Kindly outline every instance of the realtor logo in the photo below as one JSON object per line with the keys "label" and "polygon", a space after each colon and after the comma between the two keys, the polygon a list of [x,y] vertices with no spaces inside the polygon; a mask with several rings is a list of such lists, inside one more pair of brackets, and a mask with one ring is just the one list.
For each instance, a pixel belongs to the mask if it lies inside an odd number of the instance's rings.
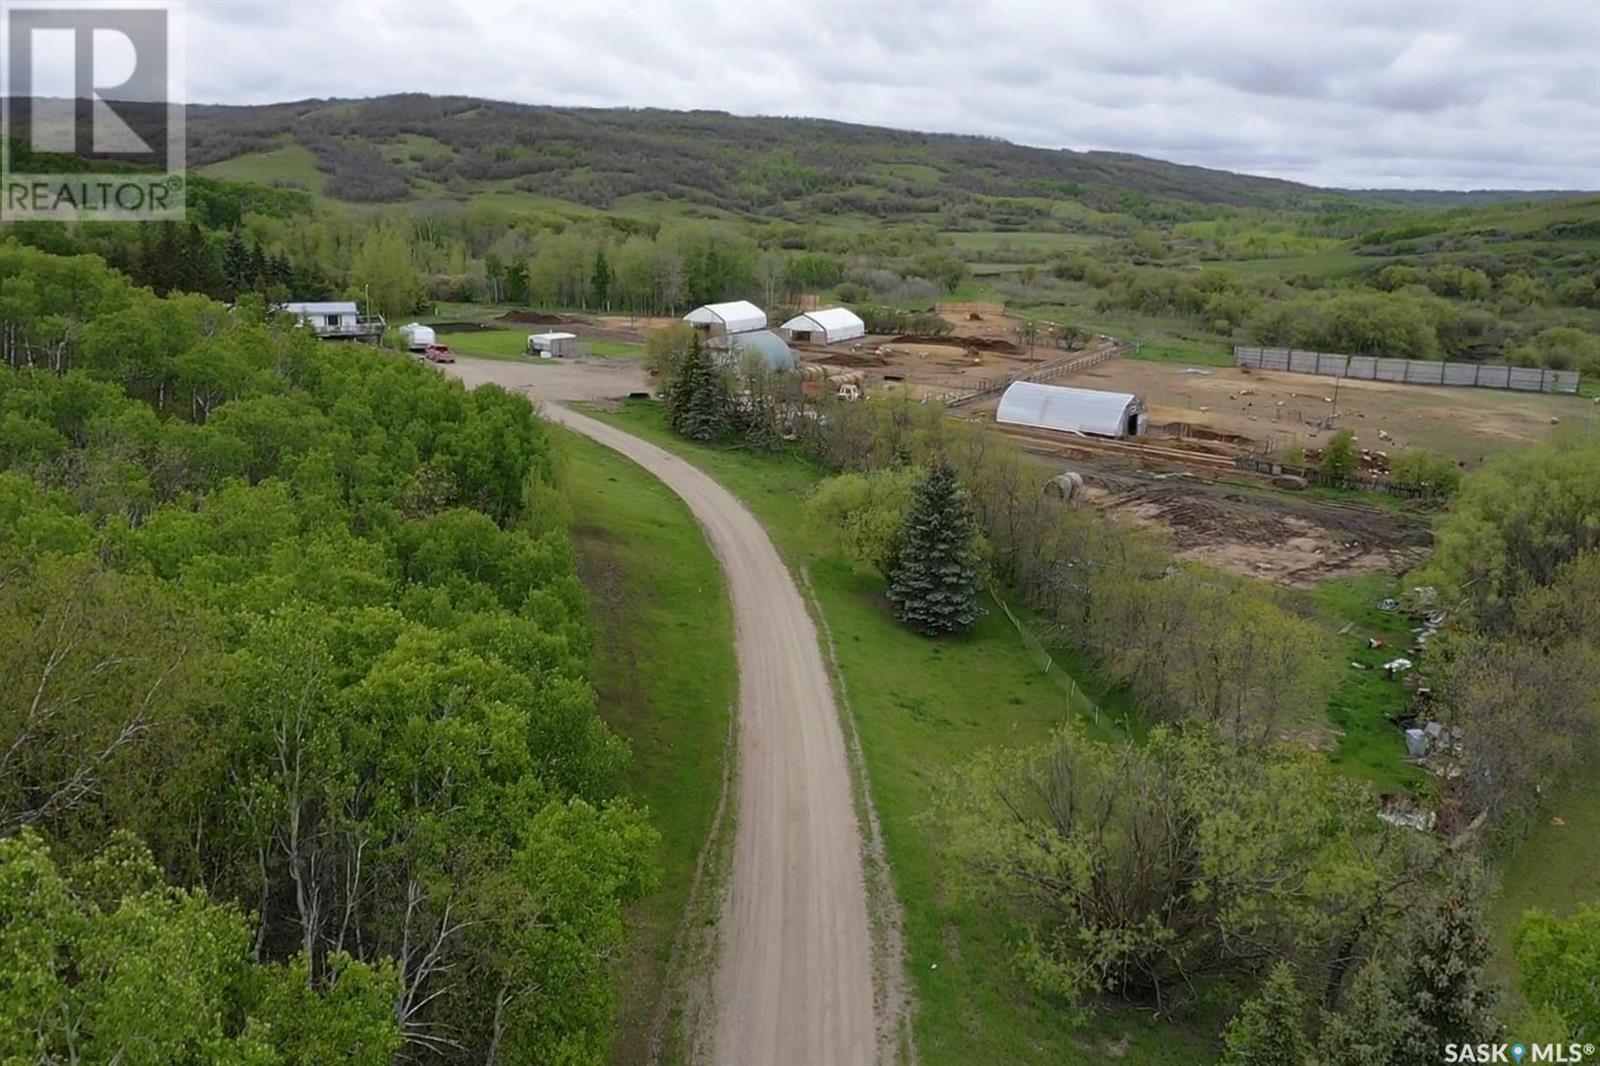
{"label": "realtor logo", "polygon": [[185,132],[180,80],[182,60],[178,7],[156,1],[116,7],[0,0],[3,17],[4,97],[0,101],[0,220],[133,221],[183,218],[185,202]]}

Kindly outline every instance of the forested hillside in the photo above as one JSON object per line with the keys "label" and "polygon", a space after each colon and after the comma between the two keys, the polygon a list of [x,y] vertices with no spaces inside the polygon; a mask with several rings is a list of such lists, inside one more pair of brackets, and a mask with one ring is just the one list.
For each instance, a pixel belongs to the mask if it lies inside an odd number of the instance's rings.
{"label": "forested hillside", "polygon": [[0,1060],[24,1062],[373,1062],[594,1061],[608,1044],[612,991],[605,959],[623,935],[621,907],[652,885],[653,829],[618,796],[627,750],[599,721],[586,672],[585,608],[552,475],[551,442],[525,399],[491,387],[470,393],[420,366],[359,347],[329,348],[264,320],[257,297],[228,310],[200,295],[153,296],[90,257],[62,257],[7,242],[0,256],[0,898]]}
{"label": "forested hillside", "polygon": [[1071,198],[1086,193],[1105,207],[1150,198],[1233,204],[1277,204],[1322,195],[1313,187],[1115,153],[1037,149],[990,138],[919,133],[814,119],[733,116],[721,112],[561,108],[415,94],[363,100],[315,100],[258,107],[194,106],[188,110],[192,165],[203,166],[258,153],[309,152],[326,177],[326,195],[351,202],[387,202],[503,186],[608,209],[630,196],[648,195],[740,213],[799,218],[860,211],[887,219],[992,197]]}

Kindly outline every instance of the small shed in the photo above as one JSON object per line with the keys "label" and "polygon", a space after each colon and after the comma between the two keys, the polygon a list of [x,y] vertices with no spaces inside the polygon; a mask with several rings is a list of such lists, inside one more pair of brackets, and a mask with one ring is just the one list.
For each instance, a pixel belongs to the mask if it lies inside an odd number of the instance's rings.
{"label": "small shed", "polygon": [[1134,394],[1082,389],[1016,380],[1007,388],[1001,398],[996,414],[996,422],[1058,431],[1118,438],[1139,435],[1145,429],[1146,409],[1142,400]]}
{"label": "small shed", "polygon": [[789,340],[827,345],[860,338],[866,334],[864,321],[848,308],[836,307],[804,313],[790,319],[781,326],[780,330]]}
{"label": "small shed", "polygon": [[764,311],[747,300],[701,305],[685,315],[683,320],[707,336],[720,336],[767,329],[767,319]]}
{"label": "small shed", "polygon": [[526,353],[531,356],[542,358],[576,356],[578,352],[578,335],[568,332],[547,332],[528,336]]}
{"label": "small shed", "polygon": [[763,359],[770,368],[776,370],[787,370],[797,367],[797,360],[786,342],[775,331],[763,329],[730,334],[710,346],[722,359],[736,366],[740,364],[748,354],[753,353]]}

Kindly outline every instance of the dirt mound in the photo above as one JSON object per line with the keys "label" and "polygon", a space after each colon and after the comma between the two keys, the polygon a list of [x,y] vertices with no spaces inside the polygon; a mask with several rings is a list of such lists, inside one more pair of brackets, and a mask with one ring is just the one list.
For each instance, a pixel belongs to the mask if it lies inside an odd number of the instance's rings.
{"label": "dirt mound", "polygon": [[586,324],[589,320],[581,316],[562,314],[553,314],[527,311],[513,310],[500,315],[496,321],[517,324],[544,325],[571,325]]}
{"label": "dirt mound", "polygon": [[921,334],[902,334],[892,338],[891,343],[942,345],[981,351],[995,352],[1020,356],[1024,350],[1014,342],[1002,338],[986,337],[973,337],[941,336]]}

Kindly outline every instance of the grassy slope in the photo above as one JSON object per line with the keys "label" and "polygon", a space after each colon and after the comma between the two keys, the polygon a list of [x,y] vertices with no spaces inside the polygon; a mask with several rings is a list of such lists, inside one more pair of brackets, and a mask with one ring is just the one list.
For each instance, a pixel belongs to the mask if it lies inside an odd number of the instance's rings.
{"label": "grassy slope", "polygon": [[[1331,759],[1345,774],[1367,780],[1379,791],[1416,791],[1426,783],[1428,775],[1405,762],[1403,735],[1386,717],[1403,709],[1408,699],[1399,680],[1385,680],[1380,665],[1402,655],[1412,639],[1407,616],[1377,610],[1376,603],[1396,593],[1392,577],[1379,573],[1326,582],[1313,591],[1310,598],[1335,631],[1350,621],[1356,625],[1348,634],[1333,637],[1339,681],[1328,708],[1329,724],[1344,733]],[[1369,636],[1382,639],[1386,646],[1371,650],[1367,645]],[[1360,671],[1350,664],[1359,663],[1368,668]]]}
{"label": "grassy slope", "polygon": [[636,403],[598,416],[687,456],[741,497],[761,519],[792,566],[806,565],[834,639],[882,825],[898,897],[905,910],[907,969],[919,1006],[914,1029],[921,1059],[928,1066],[977,1062],[1068,1063],[1104,1061],[1110,1046],[1128,1049],[1129,1061],[1183,1063],[1208,1060],[1215,1052],[1208,1033],[1221,1022],[1173,1025],[1130,1012],[1103,1013],[1081,1031],[1022,985],[1009,959],[1017,929],[1002,913],[950,898],[944,862],[920,817],[931,787],[978,748],[993,744],[1020,744],[1040,740],[1067,715],[1067,695],[1039,672],[1004,616],[992,612],[963,640],[933,641],[916,636],[894,622],[883,601],[881,578],[832,551],[805,522],[803,499],[823,472],[802,460],[696,446],[670,436],[654,404]]}
{"label": "grassy slope", "polygon": [[[1500,861],[1501,886],[1489,914],[1495,949],[1492,972],[1509,986],[1514,981],[1515,968],[1510,952],[1510,935],[1526,910],[1540,908],[1564,917],[1574,912],[1580,902],[1600,903],[1600,780],[1590,768],[1580,767],[1569,782],[1549,795],[1530,834],[1515,851]],[[1520,997],[1513,996],[1512,1007],[1520,1005]],[[1553,818],[1560,818],[1564,824],[1554,824]]]}
{"label": "grassy slope", "polygon": [[297,144],[289,144],[269,151],[246,154],[200,168],[199,172],[209,177],[225,180],[264,185],[287,182],[308,190],[315,196],[320,197],[327,177],[317,168],[315,158],[309,149]]}
{"label": "grassy slope", "polygon": [[599,694],[601,716],[632,745],[631,792],[650,809],[652,821],[661,832],[662,887],[633,911],[634,939],[618,970],[620,1009],[612,1062],[644,1062],[649,1031],[665,980],[674,936],[684,912],[698,855],[711,827],[720,795],[730,710],[737,695],[731,608],[721,570],[687,507],[655,478],[610,450],[563,430],[565,486],[582,576],[588,591],[593,639],[589,673]]}

